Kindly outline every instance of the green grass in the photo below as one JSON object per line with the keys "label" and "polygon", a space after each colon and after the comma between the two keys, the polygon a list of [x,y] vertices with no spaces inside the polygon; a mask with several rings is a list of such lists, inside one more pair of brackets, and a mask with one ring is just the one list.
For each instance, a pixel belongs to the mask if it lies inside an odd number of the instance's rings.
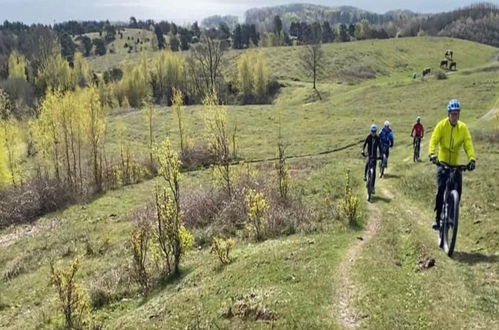
{"label": "green grass", "polygon": [[[438,249],[434,232],[429,228],[434,190],[434,167],[429,164],[411,164],[410,128],[418,114],[429,131],[444,115],[447,99],[458,97],[463,105],[462,118],[473,132],[497,130],[495,117],[480,118],[497,104],[498,76],[495,63],[488,62],[499,49],[460,40],[429,38],[406,38],[402,39],[324,45],[328,74],[318,85],[324,100],[317,100],[306,76],[298,66],[297,47],[262,49],[268,56],[272,72],[286,84],[273,105],[227,106],[231,123],[237,122],[239,130],[239,153],[246,161],[275,157],[278,121],[280,117],[288,156],[313,155],[357,142],[365,137],[372,120],[379,124],[389,119],[394,127],[396,148],[392,152],[388,174],[394,174],[377,187],[378,198],[374,204],[382,214],[380,231],[362,250],[351,275],[359,291],[354,305],[365,317],[363,325],[368,328],[498,328],[499,318],[496,311],[499,299],[496,220],[499,215],[497,185],[492,174],[499,173],[497,145],[485,139],[476,142],[478,170],[464,175],[461,225],[455,259],[449,259]],[[305,232],[256,244],[238,240],[232,264],[222,267],[206,247],[188,252],[182,264],[182,277],[157,288],[147,298],[137,295],[137,287],[115,287],[115,300],[92,312],[95,319],[109,328],[179,328],[199,326],[229,328],[338,328],[335,304],[338,268],[346,251],[359,234],[359,229],[333,225],[336,221],[326,208],[327,197],[339,200],[343,191],[343,172],[350,168],[356,191],[361,198],[362,226],[369,215],[360,178],[363,167],[359,144],[339,152],[290,160],[295,191],[302,195],[306,205],[322,216],[325,229],[312,233]],[[0,280],[0,328],[53,328],[62,323],[54,289],[48,285],[50,260],[67,263],[77,255],[84,255],[78,279],[87,289],[105,278],[117,279],[128,263],[127,242],[132,226],[126,214],[151,199],[156,180],[152,180],[106,193],[83,205],[75,205],[39,220],[37,226],[53,224],[53,229],[27,236],[0,250],[0,276],[11,269],[18,272],[10,281]],[[109,157],[116,155],[118,146],[117,126],[124,123],[136,154],[147,156],[147,132],[142,113],[133,110],[122,112],[115,109],[109,117],[106,148]],[[444,80],[412,80],[412,72],[427,66],[435,68],[446,48],[452,48],[458,62],[458,71]],[[228,320],[221,314],[240,300],[269,309],[278,316],[274,321],[241,320],[238,316]],[[168,136],[177,144],[178,132],[171,108],[161,108],[156,123],[155,133],[157,142]],[[189,105],[186,110],[190,136],[196,140],[204,137],[203,108]],[[364,80],[344,76],[342,72],[353,62],[357,65],[373,67],[378,73],[376,79]],[[182,189],[209,184],[210,171],[186,172]],[[427,255],[437,259],[436,267],[415,272],[418,262]],[[103,254],[85,255],[88,245]],[[391,201],[384,196],[383,187],[396,196]],[[230,51],[227,56],[233,61],[241,52]],[[16,228],[0,230],[2,236],[15,232]],[[428,151],[426,138],[421,150],[424,157]],[[262,170],[271,173],[268,166]]]}

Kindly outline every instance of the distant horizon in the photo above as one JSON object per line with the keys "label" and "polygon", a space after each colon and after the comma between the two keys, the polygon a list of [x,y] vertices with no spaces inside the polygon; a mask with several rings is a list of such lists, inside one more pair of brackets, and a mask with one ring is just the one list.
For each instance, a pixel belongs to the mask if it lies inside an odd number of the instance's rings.
{"label": "distant horizon", "polygon": [[[258,0],[249,2],[238,0],[203,0],[199,1],[191,0],[176,1],[148,0],[139,1],[127,0],[88,0],[84,2],[67,4],[64,0],[0,0],[0,22],[7,20],[11,22],[19,21],[26,24],[43,24],[50,25],[70,21],[108,21],[118,23],[127,23],[132,16],[139,20],[170,21],[180,25],[190,24],[196,21],[201,22],[204,18],[216,15],[225,16],[237,16],[243,23],[245,11],[254,8],[272,7],[289,4],[304,3],[332,7],[349,6],[375,13],[382,14],[394,10],[409,10],[416,13],[427,14],[450,11],[485,1],[473,1],[466,0],[444,1],[423,0],[416,2],[412,0],[405,0],[397,1],[395,6],[390,4],[394,1],[382,0],[375,3],[365,0],[329,1],[325,0],[297,1],[273,0]],[[499,0],[486,1],[495,5],[499,5]]]}

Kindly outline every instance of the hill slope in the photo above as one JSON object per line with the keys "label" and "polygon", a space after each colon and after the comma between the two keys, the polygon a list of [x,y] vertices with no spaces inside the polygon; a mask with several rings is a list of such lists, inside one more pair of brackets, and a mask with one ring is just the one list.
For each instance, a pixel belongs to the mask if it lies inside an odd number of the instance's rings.
{"label": "hill slope", "polygon": [[[319,100],[296,63],[298,48],[266,49],[273,70],[286,84],[274,105],[228,107],[229,115],[238,122],[242,158],[257,160],[275,156],[277,136],[277,121],[280,115],[288,156],[302,156],[290,161],[294,192],[303,196],[306,205],[321,212],[317,224],[299,233],[254,244],[239,238],[232,263],[222,268],[206,246],[189,252],[182,264],[182,277],[158,286],[147,298],[137,294],[137,287],[125,278],[130,254],[127,244],[133,223],[128,218],[129,211],[151,199],[155,180],[111,192],[85,205],[78,205],[41,219],[29,229],[10,228],[0,232],[0,271],[4,277],[0,283],[0,328],[54,328],[62,322],[55,291],[48,283],[49,261],[65,264],[79,255],[83,266],[77,279],[95,295],[110,299],[92,311],[95,322],[107,328],[168,328],[199,327],[246,328],[342,328],[345,322],[338,310],[340,300],[354,317],[351,324],[372,328],[428,328],[479,327],[491,329],[499,326],[497,311],[499,273],[497,231],[494,221],[499,215],[497,204],[498,189],[491,174],[498,171],[497,140],[488,139],[499,127],[489,109],[497,108],[498,64],[491,61],[499,49],[453,39],[408,38],[375,42],[359,42],[325,47],[326,53],[338,61],[329,61],[325,70],[342,78],[329,77],[318,85],[324,99]],[[420,114],[428,131],[445,113],[446,101],[457,96],[463,104],[462,119],[471,127],[477,150],[477,170],[464,176],[462,219],[455,259],[449,259],[437,248],[435,235],[430,228],[434,169],[430,164],[409,162],[411,151],[409,132],[415,117]],[[365,136],[372,121],[380,124],[387,119],[393,123],[396,139],[386,180],[378,180],[377,197],[372,205],[365,203],[359,140]],[[350,169],[355,193],[361,198],[361,228],[343,226],[326,202],[327,197],[336,201],[343,195],[344,169]],[[441,81],[434,78],[412,80],[411,73],[421,67],[432,66],[449,47],[455,50],[459,70]],[[109,132],[112,140],[119,122],[125,122],[139,149],[146,148],[145,124],[140,113],[132,111],[111,116]],[[358,65],[371,65],[384,70],[371,80],[351,78],[352,85],[337,82],[348,81],[348,75],[342,72],[356,53]],[[158,120],[157,139],[179,135],[170,108],[164,108]],[[186,190],[209,184],[211,175],[209,170],[186,173],[182,188]],[[193,137],[203,136],[201,107],[188,107],[187,113]],[[436,266],[426,270],[417,270],[418,262],[426,257],[436,258]],[[351,292],[345,295],[341,276],[349,276]],[[361,232],[374,220],[379,225],[375,231]],[[271,164],[262,161],[260,169],[271,174]],[[357,247],[360,238],[367,241],[353,254],[350,249]],[[339,151],[321,154],[340,147],[347,147]],[[428,151],[425,143],[421,154]]]}

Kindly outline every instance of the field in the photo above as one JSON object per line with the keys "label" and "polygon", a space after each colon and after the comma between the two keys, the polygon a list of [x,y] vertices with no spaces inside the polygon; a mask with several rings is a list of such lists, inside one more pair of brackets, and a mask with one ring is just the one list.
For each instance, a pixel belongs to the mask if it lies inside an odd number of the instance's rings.
{"label": "field", "polygon": [[[61,327],[63,321],[55,289],[49,285],[50,261],[65,266],[78,255],[82,264],[77,280],[94,294],[100,289],[112,298],[101,305],[93,304],[92,321],[109,329],[184,328],[340,328],[361,327],[373,329],[428,328],[499,328],[499,245],[495,221],[499,216],[499,190],[493,173],[499,173],[498,134],[499,49],[463,40],[440,38],[404,38],[325,45],[324,75],[319,79],[320,100],[311,86],[311,80],[299,66],[300,47],[263,48],[273,74],[284,87],[272,105],[227,106],[231,123],[238,123],[238,155],[251,167],[273,176],[272,158],[276,157],[278,128],[280,122],[290,167],[293,193],[300,195],[305,205],[322,212],[320,225],[305,227],[296,233],[256,243],[237,237],[232,263],[222,267],[207,245],[198,244],[183,258],[180,277],[163,282],[146,296],[139,294],[136,286],[123,277],[130,260],[129,239],[133,224],[129,217],[130,211],[153,199],[156,179],[109,192],[83,205],[75,205],[40,219],[33,226],[7,228],[0,233],[0,328],[12,329]],[[451,259],[438,249],[435,233],[431,229],[434,188],[434,166],[426,162],[429,135],[436,122],[445,116],[447,101],[459,97],[463,108],[461,118],[471,128],[477,156],[477,171],[465,173],[461,213],[462,219],[455,256]],[[386,178],[377,180],[377,194],[372,204],[365,203],[365,189],[362,183],[363,160],[359,153],[371,122],[381,125],[386,119],[392,123],[396,139]],[[108,118],[107,149],[110,155],[118,153],[118,127],[125,126],[136,153],[147,153],[147,129],[142,113],[134,109],[113,109]],[[350,170],[355,194],[360,197],[362,215],[358,226],[349,226],[327,209],[326,199],[338,201],[343,193],[345,170]],[[160,108],[155,124],[155,138],[158,142],[169,136],[178,147],[178,131],[172,109]],[[413,163],[410,132],[416,116],[421,116],[428,134],[422,145],[423,163]],[[189,136],[195,141],[205,137],[202,106],[189,106],[186,110]],[[185,172],[181,187],[187,191],[211,185],[211,169]],[[447,79],[437,79],[435,73],[443,53],[453,48],[459,69],[447,75]],[[98,70],[105,70],[120,61],[116,54],[94,59],[92,65]],[[230,73],[240,51],[229,51],[226,72]],[[427,258],[435,258],[435,266],[427,269],[418,265]],[[420,73],[424,67],[432,67],[433,75],[421,80]]]}

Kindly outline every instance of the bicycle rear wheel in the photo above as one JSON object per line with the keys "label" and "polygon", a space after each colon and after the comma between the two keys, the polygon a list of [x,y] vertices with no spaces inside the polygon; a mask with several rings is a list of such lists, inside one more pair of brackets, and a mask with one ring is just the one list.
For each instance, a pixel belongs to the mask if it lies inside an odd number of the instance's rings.
{"label": "bicycle rear wheel", "polygon": [[452,190],[449,195],[449,199],[447,202],[447,216],[443,224],[443,239],[444,243],[443,246],[444,250],[448,256],[451,256],[454,250],[457,238],[458,225],[459,215],[459,195],[456,190]]}

